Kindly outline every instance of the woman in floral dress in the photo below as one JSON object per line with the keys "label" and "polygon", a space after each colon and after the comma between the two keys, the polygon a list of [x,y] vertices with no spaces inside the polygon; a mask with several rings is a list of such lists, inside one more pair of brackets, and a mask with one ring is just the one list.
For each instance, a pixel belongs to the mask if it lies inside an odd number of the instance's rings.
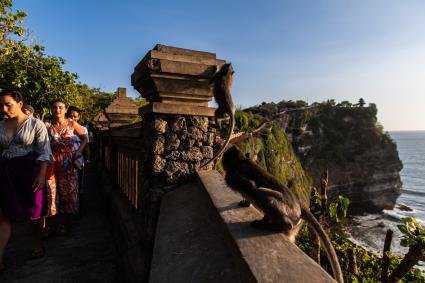
{"label": "woman in floral dress", "polygon": [[[60,214],[59,221],[59,233],[63,234],[67,233],[70,222],[70,216],[77,214],[79,210],[78,189],[78,175],[77,171],[74,167],[74,161],[80,157],[87,142],[84,130],[79,124],[70,119],[64,118],[67,111],[66,105],[63,101],[57,100],[51,104],[53,117],[50,123],[46,123],[50,138],[51,146],[55,162],[48,170],[48,181],[51,187],[56,187],[58,199],[58,209]],[[73,151],[74,138],[77,134],[81,140],[81,144],[77,151]]]}

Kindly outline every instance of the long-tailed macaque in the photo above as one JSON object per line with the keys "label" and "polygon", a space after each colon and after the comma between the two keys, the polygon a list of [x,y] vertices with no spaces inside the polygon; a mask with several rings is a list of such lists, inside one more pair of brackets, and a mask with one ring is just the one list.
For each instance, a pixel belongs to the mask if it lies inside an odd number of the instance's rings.
{"label": "long-tailed macaque", "polygon": [[322,227],[308,209],[304,208],[299,199],[288,187],[284,185],[273,176],[248,158],[234,146],[227,150],[224,154],[222,160],[223,167],[226,173],[225,176],[226,183],[234,190],[238,192],[264,214],[264,218],[253,222],[254,227],[262,229],[268,229],[282,232],[293,242],[303,223],[302,218],[306,221],[319,236],[324,246],[331,264],[334,276],[337,282],[343,282],[342,272],[335,251]]}
{"label": "long-tailed macaque", "polygon": [[228,63],[223,65],[217,73],[213,77],[211,81],[213,84],[213,92],[214,98],[218,106],[215,112],[215,116],[216,120],[220,120],[224,119],[228,116],[230,119],[230,127],[227,139],[226,140],[220,150],[209,160],[204,164],[200,167],[204,167],[218,158],[224,151],[228,145],[232,134],[234,129],[235,121],[234,117],[236,108],[234,106],[231,94],[231,89],[233,81],[233,76],[234,72],[231,64]]}

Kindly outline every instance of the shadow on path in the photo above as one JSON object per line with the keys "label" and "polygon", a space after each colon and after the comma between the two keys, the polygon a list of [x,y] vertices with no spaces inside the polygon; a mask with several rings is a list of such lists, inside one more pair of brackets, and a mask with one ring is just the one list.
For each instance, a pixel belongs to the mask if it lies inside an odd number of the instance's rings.
{"label": "shadow on path", "polygon": [[0,276],[0,282],[117,282],[116,252],[111,233],[109,220],[103,210],[101,202],[102,198],[100,193],[96,187],[96,177],[95,173],[88,173],[83,210],[83,218],[75,221],[69,236],[53,236],[45,241],[46,257],[35,260],[29,260],[32,249],[32,243],[30,235],[30,223],[14,223],[12,237],[6,250],[5,259],[6,269]]}

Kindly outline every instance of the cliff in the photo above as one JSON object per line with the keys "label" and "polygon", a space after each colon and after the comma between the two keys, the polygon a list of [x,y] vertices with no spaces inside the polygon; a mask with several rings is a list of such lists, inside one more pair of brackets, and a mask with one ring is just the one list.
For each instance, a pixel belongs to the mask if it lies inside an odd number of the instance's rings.
{"label": "cliff", "polygon": [[271,119],[285,131],[303,167],[312,179],[315,186],[320,187],[319,183],[321,174],[328,168],[329,172],[329,182],[328,193],[331,198],[340,194],[350,198],[350,212],[357,214],[367,212],[377,212],[383,209],[392,209],[400,193],[401,185],[399,172],[402,168],[395,143],[377,122],[377,109],[375,104],[370,104],[366,107],[361,103],[353,105],[348,102],[337,104],[332,100],[322,103],[316,103],[309,105],[302,101],[283,101],[277,104],[263,104],[246,110]]}

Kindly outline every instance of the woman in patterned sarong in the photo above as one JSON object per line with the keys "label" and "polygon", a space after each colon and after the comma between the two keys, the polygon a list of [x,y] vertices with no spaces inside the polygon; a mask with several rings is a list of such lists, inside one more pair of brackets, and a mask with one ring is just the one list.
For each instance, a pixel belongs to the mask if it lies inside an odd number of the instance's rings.
{"label": "woman in patterned sarong", "polygon": [[44,256],[44,250],[41,237],[42,227],[41,218],[47,214],[47,198],[45,174],[48,163],[53,161],[47,131],[43,122],[22,112],[23,101],[22,96],[18,91],[2,91],[0,95],[0,109],[7,119],[0,121],[0,238],[0,271],[4,270],[3,256],[6,245],[11,235],[11,221],[17,221],[28,220],[32,222],[34,248],[31,258],[38,258]]}
{"label": "woman in patterned sarong", "polygon": [[[53,117],[50,123],[46,123],[50,138],[52,150],[55,162],[48,169],[48,181],[51,185],[54,177],[58,197],[59,223],[58,232],[62,234],[66,234],[68,230],[72,215],[77,214],[79,210],[78,189],[78,175],[77,171],[74,167],[74,161],[82,156],[82,152],[87,142],[84,130],[79,124],[70,119],[64,118],[67,111],[66,105],[63,101],[57,100],[51,104]],[[74,136],[75,134],[79,136],[81,140],[81,144],[77,151],[73,151]]]}

